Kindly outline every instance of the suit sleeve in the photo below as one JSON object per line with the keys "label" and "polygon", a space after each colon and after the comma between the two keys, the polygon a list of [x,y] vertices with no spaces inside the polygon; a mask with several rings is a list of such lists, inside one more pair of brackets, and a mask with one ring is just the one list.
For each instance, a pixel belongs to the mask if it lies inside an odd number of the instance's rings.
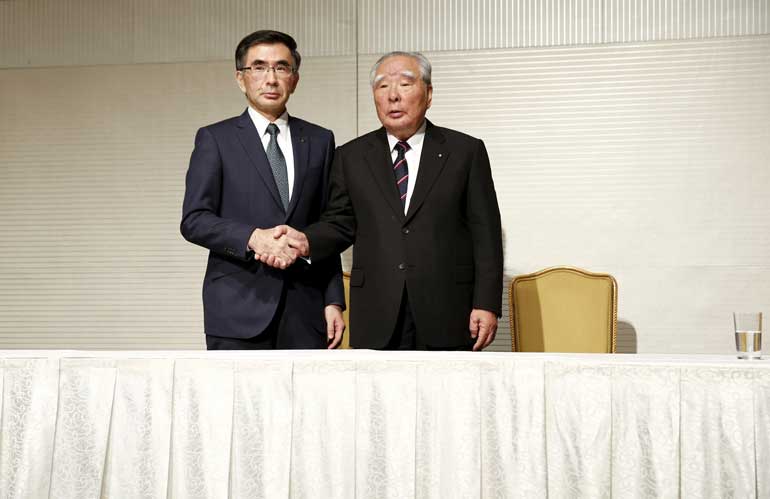
{"label": "suit sleeve", "polygon": [[475,274],[473,300],[473,308],[488,310],[502,316],[503,257],[501,219],[487,152],[482,140],[478,140],[468,181],[467,212],[473,242]]}
{"label": "suit sleeve", "polygon": [[181,233],[186,240],[220,254],[245,261],[252,259],[254,254],[248,248],[248,241],[256,226],[224,218],[219,215],[221,199],[223,167],[221,157],[216,139],[207,128],[202,128],[196,134],[195,143],[186,177],[186,185],[180,229]]}
{"label": "suit sleeve", "polygon": [[[338,253],[326,259],[323,259],[324,263],[330,267],[330,277],[324,295],[325,305],[339,305],[344,311],[346,307],[340,254]],[[333,134],[330,133],[330,138],[327,147],[324,164],[324,192],[322,209],[322,213],[328,204],[328,198],[329,192],[328,188],[330,175],[335,151],[335,143]],[[319,254],[318,258],[321,258]]]}
{"label": "suit sleeve", "polygon": [[346,181],[344,168],[345,160],[345,147],[337,149],[331,169],[326,206],[321,217],[320,221],[306,228],[305,233],[308,239],[312,258],[326,258],[344,251],[354,242],[356,230],[356,220]]}

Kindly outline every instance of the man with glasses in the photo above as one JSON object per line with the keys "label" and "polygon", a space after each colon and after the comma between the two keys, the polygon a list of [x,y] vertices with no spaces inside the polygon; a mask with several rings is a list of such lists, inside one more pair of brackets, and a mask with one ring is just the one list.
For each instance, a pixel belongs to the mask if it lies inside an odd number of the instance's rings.
{"label": "man with glasses", "polygon": [[[326,185],[334,152],[333,132],[287,114],[286,105],[299,80],[300,55],[293,37],[277,31],[261,30],[246,36],[238,45],[235,56],[237,83],[249,105],[243,114],[202,128],[197,132],[187,174],[181,229],[184,238],[210,250],[203,286],[204,325],[208,349],[335,348],[340,343],[344,327],[342,312],[345,303],[339,254],[323,259],[296,259],[296,252],[285,247],[285,239],[274,239],[268,228],[281,224],[302,228],[318,220],[326,202]],[[273,267],[262,264],[259,259],[262,254],[271,254]]]}
{"label": "man with glasses", "polygon": [[[314,258],[331,257],[355,242],[350,283],[351,345],[355,348],[441,350],[482,350],[493,342],[501,309],[503,265],[501,220],[487,153],[483,141],[454,130],[436,126],[424,117],[432,102],[431,64],[422,54],[411,52],[392,52],[377,60],[369,76],[377,115],[383,126],[340,147],[336,153],[330,181],[329,205],[318,223],[297,231],[285,225],[274,230],[274,237],[290,236],[287,242],[302,255]],[[261,256],[269,264],[272,258]]]}

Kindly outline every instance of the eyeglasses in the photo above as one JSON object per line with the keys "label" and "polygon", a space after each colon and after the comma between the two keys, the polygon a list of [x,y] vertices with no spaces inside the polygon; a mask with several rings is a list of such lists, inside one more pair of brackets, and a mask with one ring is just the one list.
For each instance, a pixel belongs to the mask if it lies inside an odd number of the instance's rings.
{"label": "eyeglasses", "polygon": [[254,77],[263,78],[267,75],[270,70],[272,70],[277,78],[288,78],[296,71],[293,67],[287,64],[282,64],[280,63],[273,66],[261,63],[257,63],[249,66],[237,68],[238,71],[251,71]]}

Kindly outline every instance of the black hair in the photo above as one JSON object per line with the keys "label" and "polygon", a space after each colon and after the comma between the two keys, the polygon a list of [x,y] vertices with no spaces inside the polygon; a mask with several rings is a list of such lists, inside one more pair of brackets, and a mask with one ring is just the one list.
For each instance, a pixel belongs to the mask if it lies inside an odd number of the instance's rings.
{"label": "black hair", "polygon": [[244,60],[249,49],[253,46],[261,44],[283,44],[290,50],[294,63],[293,70],[298,71],[300,66],[301,57],[297,49],[297,42],[289,35],[278,31],[270,30],[259,30],[244,37],[237,46],[235,54],[235,58],[236,70],[241,68],[246,64]]}

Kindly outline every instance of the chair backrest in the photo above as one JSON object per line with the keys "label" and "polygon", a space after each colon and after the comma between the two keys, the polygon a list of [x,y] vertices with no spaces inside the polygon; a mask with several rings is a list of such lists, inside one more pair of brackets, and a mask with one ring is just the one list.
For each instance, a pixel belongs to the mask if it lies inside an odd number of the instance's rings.
{"label": "chair backrest", "polygon": [[581,352],[612,353],[616,352],[617,320],[617,283],[612,275],[595,273],[572,267],[553,267],[530,274],[516,276],[511,283],[509,296],[512,351],[551,352]]}
{"label": "chair backrest", "polygon": [[344,349],[349,349],[350,347],[349,340],[350,336],[349,317],[349,311],[350,301],[349,297],[350,293],[350,272],[343,272],[343,278],[345,301],[347,305],[345,311],[343,312],[343,316],[346,326],[341,344],[339,348]]}

